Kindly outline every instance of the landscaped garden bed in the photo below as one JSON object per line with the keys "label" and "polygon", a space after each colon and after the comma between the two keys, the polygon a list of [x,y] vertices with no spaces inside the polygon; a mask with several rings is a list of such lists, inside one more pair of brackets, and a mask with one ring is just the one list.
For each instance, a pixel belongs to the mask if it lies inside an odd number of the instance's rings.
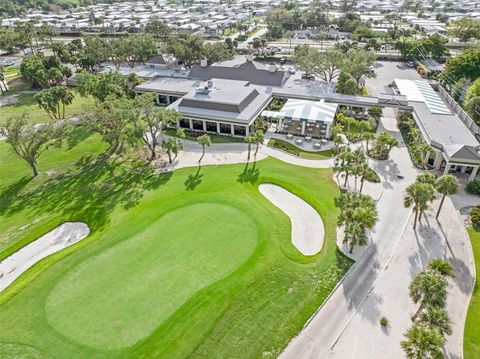
{"label": "landscaped garden bed", "polygon": [[333,150],[329,149],[321,151],[308,151],[300,148],[286,141],[279,139],[273,138],[268,141],[268,146],[284,151],[290,154],[304,158],[313,159],[324,159],[333,157]]}

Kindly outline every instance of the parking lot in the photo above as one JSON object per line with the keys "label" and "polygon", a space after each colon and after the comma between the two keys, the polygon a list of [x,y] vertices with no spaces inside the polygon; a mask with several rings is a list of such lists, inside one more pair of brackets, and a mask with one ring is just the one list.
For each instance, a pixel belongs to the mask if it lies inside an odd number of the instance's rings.
{"label": "parking lot", "polygon": [[391,93],[391,89],[387,85],[397,78],[413,80],[422,79],[413,68],[406,67],[403,62],[389,61],[377,61],[374,66],[375,68],[376,78],[366,78],[366,85],[369,95],[373,96],[377,96],[381,93]]}

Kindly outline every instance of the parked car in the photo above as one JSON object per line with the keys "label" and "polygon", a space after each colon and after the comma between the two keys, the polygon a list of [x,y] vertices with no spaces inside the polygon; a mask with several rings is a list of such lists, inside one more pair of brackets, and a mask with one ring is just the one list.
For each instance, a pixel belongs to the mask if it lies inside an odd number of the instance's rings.
{"label": "parked car", "polygon": [[288,69],[288,72],[291,74],[295,74],[295,70],[293,66],[292,68],[291,65]]}
{"label": "parked car", "polygon": [[281,58],[280,60],[280,64],[282,65],[286,63],[286,59],[285,58]]}
{"label": "parked car", "polygon": [[301,77],[302,79],[309,80],[315,80],[315,76],[313,74],[303,73]]}
{"label": "parked car", "polygon": [[374,66],[369,66],[367,69],[368,72],[370,73],[374,73],[375,71],[375,70]]}
{"label": "parked car", "polygon": [[13,66],[14,64],[15,63],[11,60],[4,60],[3,62],[2,60],[2,65],[7,66]]}
{"label": "parked car", "polygon": [[406,66],[410,68],[414,68],[414,63],[412,61],[408,61],[407,63],[406,61]]}

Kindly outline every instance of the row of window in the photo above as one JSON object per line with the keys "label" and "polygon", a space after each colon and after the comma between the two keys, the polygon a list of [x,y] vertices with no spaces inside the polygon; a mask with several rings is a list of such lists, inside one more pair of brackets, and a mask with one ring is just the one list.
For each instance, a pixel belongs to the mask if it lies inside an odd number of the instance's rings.
{"label": "row of window", "polygon": [[[218,132],[222,134],[232,135],[232,125],[224,123],[218,123],[219,125],[217,129],[217,122],[205,121],[205,128],[207,132]],[[237,125],[233,125],[234,130],[233,134],[237,136],[246,136],[246,126]],[[192,129],[199,131],[204,131],[203,125],[204,121],[198,120],[192,120]],[[189,119],[182,118],[179,122],[181,128],[190,129],[190,123]]]}

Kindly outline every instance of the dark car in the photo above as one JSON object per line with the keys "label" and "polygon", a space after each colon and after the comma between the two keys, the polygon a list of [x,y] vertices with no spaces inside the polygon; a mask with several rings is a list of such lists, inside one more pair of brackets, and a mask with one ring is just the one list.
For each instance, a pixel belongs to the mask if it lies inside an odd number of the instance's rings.
{"label": "dark car", "polygon": [[315,80],[315,76],[313,74],[303,73],[301,77],[302,79],[309,80]]}

